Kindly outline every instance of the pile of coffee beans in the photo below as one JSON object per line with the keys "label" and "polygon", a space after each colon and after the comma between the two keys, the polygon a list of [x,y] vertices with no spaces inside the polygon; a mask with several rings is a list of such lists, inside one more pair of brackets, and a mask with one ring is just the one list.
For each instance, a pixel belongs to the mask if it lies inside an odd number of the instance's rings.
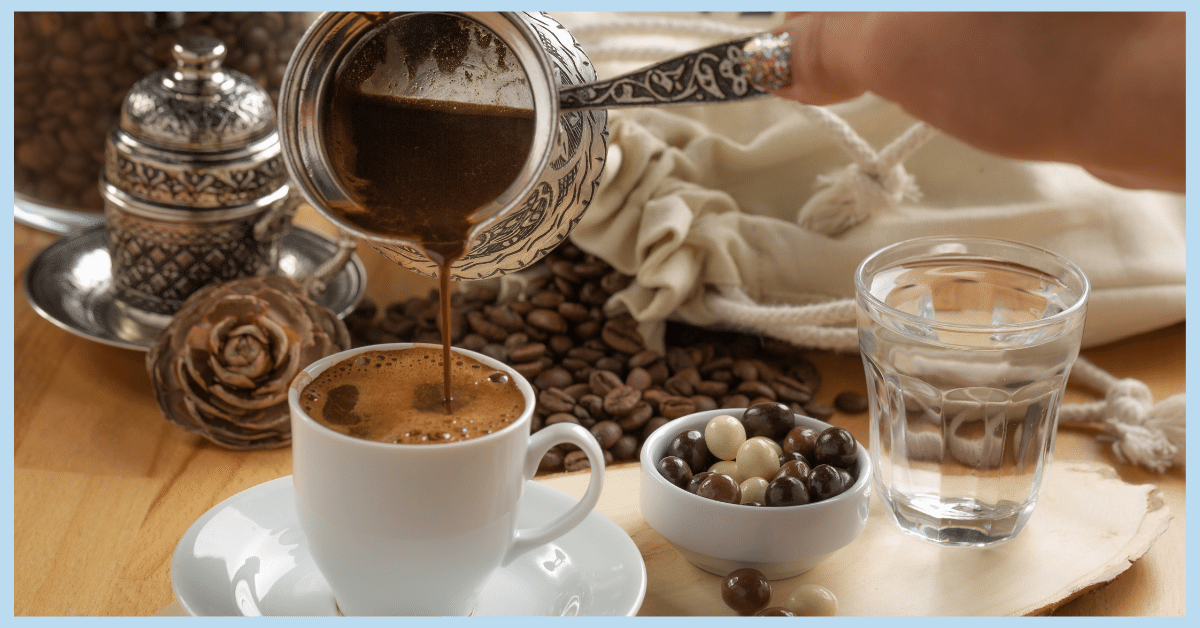
{"label": "pile of coffee beans", "polygon": [[800,584],[780,606],[769,606],[772,594],[772,586],[761,571],[751,568],[744,568],[733,571],[721,581],[721,596],[726,605],[739,614],[744,615],[769,616],[834,616],[837,610],[837,601],[832,592],[825,588],[814,584]]}
{"label": "pile of coffee beans", "polygon": [[14,141],[15,156],[14,189],[46,203],[74,209],[101,210],[103,206],[97,183],[104,161],[104,142],[129,88],[146,75],[174,65],[171,47],[183,37],[201,35],[221,38],[228,52],[223,66],[246,73],[276,98],[285,68],[294,47],[316,14],[275,12],[234,13],[190,12],[15,12],[14,17]]}
{"label": "pile of coffee beans", "polygon": [[[567,241],[525,272],[535,276],[520,295],[498,303],[498,292],[478,287],[454,294],[451,336],[454,346],[476,351],[509,364],[529,379],[538,395],[533,429],[560,422],[578,423],[591,430],[605,451],[606,462],[636,460],[646,436],[669,421],[704,409],[743,408],[765,401],[782,403],[788,410],[826,420],[834,414],[834,407],[812,400],[821,383],[821,374],[801,349],[787,343],[744,334],[710,330],[674,323],[667,326],[664,354],[646,347],[635,320],[627,313],[608,317],[602,308],[611,295],[627,287],[632,279]],[[426,296],[391,304],[381,310],[366,302],[345,320],[357,345],[402,342],[441,343],[437,291]],[[548,451],[539,471],[577,471],[589,467],[586,455],[569,444]]]}
{"label": "pile of coffee beans", "polygon": [[848,490],[856,480],[857,442],[848,430],[834,426],[818,431],[809,427],[795,425],[793,411],[778,402],[760,402],[746,409],[740,419],[726,413],[712,418],[702,430],[690,430],[680,433],[668,443],[664,456],[657,461],[656,468],[666,480],[701,497],[733,504],[776,507],[803,505],[828,499]]}

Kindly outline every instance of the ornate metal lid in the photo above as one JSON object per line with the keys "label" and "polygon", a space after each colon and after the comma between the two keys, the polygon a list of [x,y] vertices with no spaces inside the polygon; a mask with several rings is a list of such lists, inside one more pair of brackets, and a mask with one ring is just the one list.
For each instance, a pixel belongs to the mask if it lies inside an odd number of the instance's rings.
{"label": "ornate metal lid", "polygon": [[114,188],[139,200],[188,209],[223,208],[251,204],[287,184],[287,176],[281,157],[274,108],[267,93],[245,74],[221,67],[227,50],[220,40],[210,37],[189,37],[175,44],[172,51],[177,65],[154,73],[137,82],[126,95],[117,125],[112,129],[106,147],[105,188]]}

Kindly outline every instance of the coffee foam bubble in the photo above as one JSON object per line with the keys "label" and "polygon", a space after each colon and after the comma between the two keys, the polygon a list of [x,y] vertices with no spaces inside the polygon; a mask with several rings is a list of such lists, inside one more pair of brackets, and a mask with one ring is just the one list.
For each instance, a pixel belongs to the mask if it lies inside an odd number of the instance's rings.
{"label": "coffee foam bubble", "polygon": [[451,371],[452,414],[445,411],[441,349],[436,347],[413,347],[405,349],[364,352],[331,366],[305,387],[300,395],[302,407],[307,414],[327,427],[351,436],[380,442],[415,444],[456,442],[490,434],[516,421],[525,409],[525,398],[513,378],[470,357],[454,353]]}

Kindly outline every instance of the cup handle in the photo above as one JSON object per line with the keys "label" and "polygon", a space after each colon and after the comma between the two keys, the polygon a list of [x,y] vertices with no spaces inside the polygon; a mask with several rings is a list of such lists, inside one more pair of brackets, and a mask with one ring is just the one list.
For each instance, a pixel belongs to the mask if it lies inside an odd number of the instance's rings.
{"label": "cup handle", "polygon": [[501,565],[506,566],[514,559],[529,550],[547,543],[571,530],[585,519],[597,503],[603,487],[604,475],[604,461],[603,452],[595,438],[588,430],[579,425],[568,423],[560,423],[545,427],[532,435],[525,462],[524,475],[527,481],[533,477],[546,451],[554,445],[565,442],[577,445],[585,452],[591,464],[591,474],[588,489],[577,504],[555,520],[536,528],[519,529],[515,532],[514,539]]}

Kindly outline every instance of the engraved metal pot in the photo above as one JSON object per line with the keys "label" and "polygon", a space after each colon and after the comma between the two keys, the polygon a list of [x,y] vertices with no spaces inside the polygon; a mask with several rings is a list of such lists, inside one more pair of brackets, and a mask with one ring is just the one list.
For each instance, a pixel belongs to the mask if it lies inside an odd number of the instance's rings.
{"label": "engraved metal pot", "polygon": [[[564,240],[590,202],[598,185],[606,154],[607,114],[604,110],[559,111],[558,86],[582,84],[596,80],[596,72],[575,39],[558,21],[543,13],[454,13],[494,33],[523,69],[535,118],[534,145],[518,177],[496,201],[478,210],[467,253],[450,267],[456,280],[482,279],[527,268]],[[409,13],[362,13],[336,12],[321,15],[298,43],[281,85],[279,107],[284,159],[296,185],[318,211],[340,227],[371,244],[386,257],[423,275],[434,276],[437,268],[411,242],[366,231],[338,218],[328,206],[350,199],[331,166],[323,140],[323,124],[328,105],[328,95],[342,61],[380,24],[404,18]],[[478,82],[478,71],[474,75],[454,79],[467,83]],[[433,87],[453,89],[451,79]]]}
{"label": "engraved metal pot", "polygon": [[[302,197],[292,192],[281,156],[274,109],[267,93],[244,74],[221,67],[226,49],[219,39],[195,36],[180,41],[173,48],[176,66],[146,76],[131,88],[105,146],[105,166],[99,183],[105,211],[116,301],[129,317],[154,327],[163,327],[191,294],[210,284],[272,272],[278,260],[282,238]],[[343,239],[341,254],[316,274],[322,274],[349,258],[353,244]]]}

